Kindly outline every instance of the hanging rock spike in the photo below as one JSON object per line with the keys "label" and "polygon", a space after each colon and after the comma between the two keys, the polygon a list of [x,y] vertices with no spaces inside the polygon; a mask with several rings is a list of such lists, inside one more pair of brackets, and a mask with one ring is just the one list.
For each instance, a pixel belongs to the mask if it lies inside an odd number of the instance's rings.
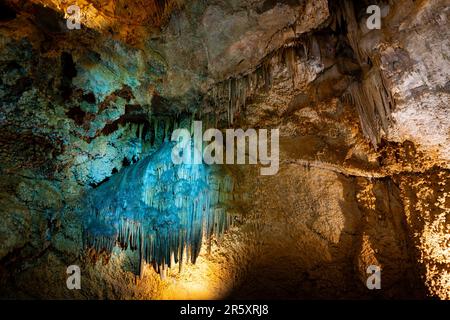
{"label": "hanging rock spike", "polygon": [[220,238],[229,226],[226,207],[232,191],[232,178],[227,176],[223,177],[207,166],[187,164],[175,165],[171,161],[172,142],[165,142],[158,151],[112,176],[110,180],[90,192],[86,199],[84,240],[85,246],[94,248],[97,252],[104,251],[111,253],[116,243],[123,249],[139,250],[138,275],[142,275],[143,263],[153,264],[162,275],[172,266],[172,260],[181,266],[184,260],[195,263],[201,249],[203,236],[209,238],[213,236]]}

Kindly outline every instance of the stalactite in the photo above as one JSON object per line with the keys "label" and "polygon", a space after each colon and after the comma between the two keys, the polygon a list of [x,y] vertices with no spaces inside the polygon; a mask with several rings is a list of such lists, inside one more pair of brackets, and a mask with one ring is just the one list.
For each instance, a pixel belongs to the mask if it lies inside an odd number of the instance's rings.
{"label": "stalactite", "polygon": [[291,47],[287,47],[284,51],[284,61],[287,67],[290,76],[292,80],[294,88],[296,86],[297,72],[297,68],[295,48]]}
{"label": "stalactite", "polygon": [[158,122],[157,118],[153,118],[154,135],[154,144],[158,143],[157,142],[158,132]]}
{"label": "stalactite", "polygon": [[345,29],[347,32],[347,38],[351,47],[356,55],[356,59],[362,64],[367,61],[367,57],[364,55],[359,46],[359,28],[353,3],[352,1],[343,1],[342,4],[336,7],[336,11],[334,17],[336,21],[336,26],[338,26],[342,29]]}
{"label": "stalactite", "polygon": [[361,82],[355,82],[351,84],[343,98],[348,102],[355,106],[359,115],[362,129],[365,136],[369,138],[375,149],[381,141],[381,137],[383,133],[388,133],[390,119],[393,106],[393,99],[390,92],[387,88],[381,72],[377,68],[373,68]]}
{"label": "stalactite", "polygon": [[113,248],[117,242],[122,248],[128,248],[139,251],[138,273],[142,272],[142,262],[153,263],[163,274],[172,264],[172,259],[181,265],[185,259],[194,264],[200,252],[203,236],[209,238],[213,236],[219,238],[232,225],[227,213],[227,204],[232,197],[233,181],[229,176],[222,176],[212,167],[186,164],[174,165],[171,159],[172,143],[166,141],[157,152],[128,167],[94,190],[87,196],[86,204],[84,241],[86,247],[91,247],[98,251],[112,252]]}
{"label": "stalactite", "polygon": [[361,48],[360,41],[362,34],[358,23],[353,1],[343,1],[340,5],[335,7],[334,21],[331,25],[336,29],[339,27],[347,32],[346,36],[349,44],[353,51],[354,55],[360,66],[365,66],[361,81],[352,83],[342,98],[355,106],[358,112],[363,133],[371,142],[376,149],[381,140],[381,136],[388,133],[394,102],[390,92],[387,88],[382,69],[376,55],[372,57],[373,66],[366,65],[369,58],[369,50]]}
{"label": "stalactite", "polygon": [[143,132],[144,128],[144,124],[139,124],[139,132],[138,136],[140,139],[144,139]]}
{"label": "stalactite", "polygon": [[234,124],[236,115],[240,115],[245,109],[248,99],[251,98],[261,91],[268,92],[273,85],[274,79],[274,69],[279,67],[282,63],[286,66],[289,76],[292,80],[294,89],[298,81],[298,65],[300,57],[304,57],[306,61],[309,55],[317,59],[321,59],[320,47],[318,41],[312,34],[308,34],[282,47],[270,54],[255,68],[247,73],[228,78],[213,85],[208,92],[207,97],[214,110],[220,110],[226,114],[226,120],[229,125]]}
{"label": "stalactite", "polygon": [[232,96],[232,87],[231,83],[232,79],[230,78],[228,81],[228,123],[231,124],[232,124],[232,104],[231,100]]}

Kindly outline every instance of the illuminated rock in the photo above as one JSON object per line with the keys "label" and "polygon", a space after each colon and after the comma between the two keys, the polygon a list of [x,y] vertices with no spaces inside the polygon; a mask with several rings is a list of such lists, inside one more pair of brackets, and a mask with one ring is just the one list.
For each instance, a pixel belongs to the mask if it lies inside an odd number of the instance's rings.
{"label": "illuminated rock", "polygon": [[173,144],[166,142],[153,154],[126,168],[92,191],[87,198],[87,210],[85,216],[85,230],[84,237],[86,246],[111,253],[117,242],[123,249],[128,247],[139,252],[139,274],[142,270],[142,262],[153,263],[157,271],[171,266],[173,262],[181,264],[184,260],[194,263],[200,251],[202,240],[204,235],[208,238],[214,235],[219,238],[231,224],[231,219],[226,210],[228,196],[234,187],[230,176],[220,177],[218,172],[203,164],[173,164],[171,157]]}

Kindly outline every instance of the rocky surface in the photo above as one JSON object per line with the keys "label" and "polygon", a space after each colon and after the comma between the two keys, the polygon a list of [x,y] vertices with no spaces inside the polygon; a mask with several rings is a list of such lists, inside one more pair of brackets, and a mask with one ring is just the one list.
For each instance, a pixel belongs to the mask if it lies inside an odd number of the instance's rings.
{"label": "rocky surface", "polygon": [[[366,1],[220,1],[133,1],[78,1],[83,13],[81,30],[68,30],[64,19],[67,1],[2,1],[0,28],[1,109],[0,125],[0,296],[6,298],[98,298],[121,299],[219,298],[450,298],[449,178],[450,161],[448,4],[442,0],[414,1],[378,1],[383,10],[382,30],[367,30]],[[192,119],[203,119],[221,127],[280,128],[280,171],[276,176],[262,177],[255,166],[229,167],[239,184],[235,191],[237,224],[220,240],[205,242],[197,264],[171,269],[164,280],[148,265],[139,280],[132,273],[135,252],[116,250],[110,256],[83,249],[81,217],[77,214],[82,197],[112,175],[156,150],[177,123],[189,124]],[[82,290],[66,289],[66,267],[72,263],[82,266]],[[382,266],[382,290],[366,290],[367,265]]]}

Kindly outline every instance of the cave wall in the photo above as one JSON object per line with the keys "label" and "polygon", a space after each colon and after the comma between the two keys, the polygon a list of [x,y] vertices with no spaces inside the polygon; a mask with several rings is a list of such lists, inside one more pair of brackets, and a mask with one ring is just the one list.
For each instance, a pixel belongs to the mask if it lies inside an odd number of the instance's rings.
{"label": "cave wall", "polygon": [[[448,7],[444,1],[384,1],[383,29],[368,31],[364,24],[363,3],[346,1],[167,1],[163,8],[142,7],[131,1],[127,10],[123,1],[82,1],[86,13],[81,31],[65,29],[64,4],[59,1],[7,1],[3,4],[16,13],[2,17],[0,24],[1,109],[0,114],[0,281],[2,298],[98,298],[121,299],[219,298],[449,298],[449,168]],[[172,269],[164,280],[148,265],[139,280],[132,273],[135,252],[116,250],[112,256],[88,253],[82,246],[82,224],[77,210],[84,195],[127,166],[154,152],[178,121],[188,123],[194,119],[212,119],[220,127],[280,128],[280,172],[274,177],[261,177],[258,168],[250,166],[229,168],[239,182],[235,191],[237,223],[223,238],[204,243],[197,264]],[[381,264],[383,291],[368,291],[365,285],[367,265]],[[66,267],[72,263],[82,266],[82,291],[66,289]]]}

